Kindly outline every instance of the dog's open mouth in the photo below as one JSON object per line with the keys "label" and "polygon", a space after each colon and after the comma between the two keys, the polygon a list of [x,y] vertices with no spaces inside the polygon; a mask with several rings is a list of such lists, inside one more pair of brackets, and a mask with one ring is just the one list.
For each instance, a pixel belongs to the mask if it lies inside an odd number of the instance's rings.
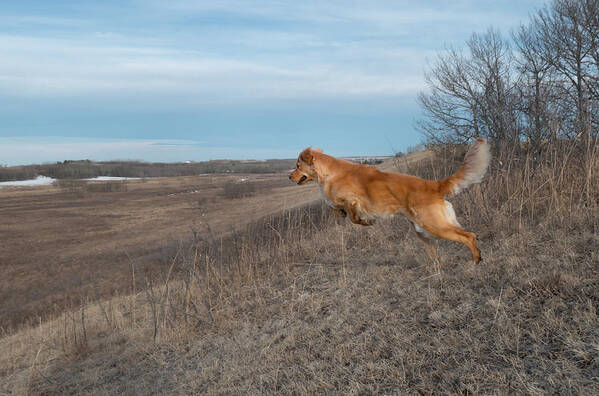
{"label": "dog's open mouth", "polygon": [[299,185],[303,184],[306,181],[307,177],[308,176],[303,175],[297,183]]}

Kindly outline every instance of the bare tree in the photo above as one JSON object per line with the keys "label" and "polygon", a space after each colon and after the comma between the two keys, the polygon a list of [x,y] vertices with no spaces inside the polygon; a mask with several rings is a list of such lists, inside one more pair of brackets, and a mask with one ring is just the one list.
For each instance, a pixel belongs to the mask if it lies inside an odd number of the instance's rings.
{"label": "bare tree", "polygon": [[559,134],[560,128],[563,123],[564,113],[559,105],[560,92],[562,88],[560,84],[556,82],[556,78],[551,61],[544,56],[543,50],[539,44],[538,30],[536,30],[534,25],[523,25],[511,35],[518,52],[515,62],[519,75],[517,89],[520,100],[518,105],[522,120],[522,137],[526,139],[533,150],[539,150],[543,142],[549,140],[555,140]]}
{"label": "bare tree", "polygon": [[428,89],[417,97],[425,115],[416,125],[428,143],[460,143],[479,136],[494,139],[496,149],[506,146],[518,151],[524,138],[530,147],[537,149],[548,139],[575,138],[584,143],[588,153],[597,142],[599,126],[599,0],[554,0],[532,17],[530,23],[519,28],[511,37],[516,52],[511,51],[512,44],[496,30],[490,29],[484,34],[473,34],[463,50],[450,49],[439,55],[425,75]]}
{"label": "bare tree", "polygon": [[478,96],[479,92],[472,79],[470,63],[461,51],[454,49],[450,49],[444,54],[439,54],[429,73],[425,73],[425,79],[429,88],[429,93],[419,93],[418,99],[424,111],[425,118],[419,121],[417,126],[429,143],[443,143],[464,142],[471,138],[481,136],[481,132],[478,118],[480,113]]}
{"label": "bare tree", "polygon": [[572,135],[586,137],[590,137],[590,105],[593,75],[593,56],[594,46],[592,37],[588,33],[586,21],[584,0],[555,0],[549,9],[541,9],[533,19],[533,23],[538,31],[539,44],[543,47],[544,58],[548,60],[553,68],[563,77],[565,86],[569,88],[566,92],[568,96],[561,98],[562,102],[569,99],[576,112],[571,127]]}
{"label": "bare tree", "polygon": [[589,76],[588,81],[589,87],[594,100],[591,103],[590,113],[591,125],[591,129],[593,136],[597,137],[599,126],[599,0],[582,0],[583,4],[583,9],[585,24],[584,23],[585,32],[588,36],[591,47],[590,53],[592,58],[592,72]]}
{"label": "bare tree", "polygon": [[590,56],[592,60],[590,70],[591,72],[588,77],[588,84],[591,92],[595,100],[599,100],[599,0],[582,0],[582,11],[584,24],[583,25],[584,33],[587,37],[590,47]]}
{"label": "bare tree", "polygon": [[420,94],[418,98],[426,118],[416,125],[429,143],[460,143],[480,136],[489,137],[499,142],[519,140],[517,108],[514,97],[514,83],[511,77],[512,54],[508,44],[496,30],[491,29],[484,34],[473,34],[467,45],[467,52],[451,49],[438,56],[430,71],[425,76],[429,91]]}
{"label": "bare tree", "polygon": [[513,57],[509,44],[496,29],[490,29],[484,34],[473,34],[467,44],[471,54],[472,76],[481,90],[480,102],[481,118],[485,124],[486,135],[499,143],[511,143],[518,142],[520,133],[519,129],[515,91],[515,83],[512,76]]}

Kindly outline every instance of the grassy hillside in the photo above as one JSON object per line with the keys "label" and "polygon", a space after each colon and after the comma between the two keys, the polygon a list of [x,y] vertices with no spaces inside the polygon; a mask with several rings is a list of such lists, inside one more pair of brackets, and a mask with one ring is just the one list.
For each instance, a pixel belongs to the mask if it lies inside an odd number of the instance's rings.
{"label": "grassy hillside", "polygon": [[[0,347],[0,392],[101,394],[277,393],[473,393],[514,392],[531,394],[599,392],[599,270],[598,264],[599,226],[599,165],[597,155],[584,156],[562,148],[549,148],[542,158],[508,156],[496,158],[485,182],[451,199],[465,228],[478,234],[484,262],[473,266],[469,252],[459,244],[437,241],[441,264],[431,265],[405,220],[399,217],[365,229],[331,216],[329,209],[314,204],[260,220],[225,238],[212,237],[209,231],[198,233],[177,248],[160,281],[147,282],[147,287],[91,306],[82,295],[80,303],[57,319],[3,338]],[[456,147],[436,154],[435,160],[399,163],[405,171],[426,176],[445,176],[457,167],[464,148]]]}

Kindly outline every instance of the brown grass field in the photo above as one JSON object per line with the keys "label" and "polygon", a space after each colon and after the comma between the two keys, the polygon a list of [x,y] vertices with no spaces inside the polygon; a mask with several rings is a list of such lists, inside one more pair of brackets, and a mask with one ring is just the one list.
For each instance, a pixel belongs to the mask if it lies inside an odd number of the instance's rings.
{"label": "brown grass field", "polygon": [[[2,192],[2,219],[9,219],[10,236],[21,248],[3,246],[2,254],[11,253],[10,281],[2,281],[2,298],[12,298],[15,315],[24,300],[40,311],[51,310],[46,318],[7,332],[0,341],[0,393],[15,394],[372,394],[599,394],[599,187],[597,154],[573,155],[571,150],[550,147],[541,161],[527,156],[496,158],[484,182],[451,199],[464,227],[477,233],[484,260],[473,266],[468,251],[456,243],[437,241],[441,264],[432,265],[405,220],[399,217],[362,228],[332,216],[331,211],[312,200],[318,197],[317,187],[288,185],[284,174],[254,181],[267,185],[251,197],[223,200],[220,193],[225,176],[214,177],[214,191],[199,201],[191,191],[208,180],[189,178],[130,183],[126,192],[100,193],[76,199],[54,189]],[[464,150],[456,149],[416,153],[383,166],[431,178],[445,177],[457,168]],[[68,303],[63,303],[57,274],[80,274]],[[65,262],[58,270],[43,269],[45,262],[55,266]],[[22,293],[35,280],[35,292]],[[98,227],[85,234],[88,221]]]}
{"label": "brown grass field", "polygon": [[[0,327],[5,331],[27,319],[36,321],[61,309],[65,302],[78,297],[92,286],[90,297],[106,296],[131,290],[132,265],[144,275],[168,263],[171,248],[194,232],[205,232],[209,226],[210,231],[219,235],[242,226],[265,215],[299,205],[314,197],[314,188],[299,191],[291,185],[284,174],[268,174],[252,175],[236,174],[133,180],[126,181],[126,191],[101,192],[102,188],[91,188],[69,182],[65,187],[0,188],[0,240],[0,265],[3,275],[0,280]],[[256,188],[253,196],[230,200],[221,194],[225,185],[249,183]],[[93,182],[92,186],[110,185],[116,182]]]}

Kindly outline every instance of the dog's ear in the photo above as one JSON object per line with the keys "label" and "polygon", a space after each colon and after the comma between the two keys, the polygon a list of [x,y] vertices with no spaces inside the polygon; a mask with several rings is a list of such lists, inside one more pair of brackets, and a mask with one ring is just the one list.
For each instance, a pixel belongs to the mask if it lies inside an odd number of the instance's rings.
{"label": "dog's ear", "polygon": [[313,161],[312,149],[313,148],[309,147],[307,148],[301,152],[300,157],[301,160],[308,165],[312,165]]}
{"label": "dog's ear", "polygon": [[307,148],[300,154],[300,159],[304,162],[309,165],[312,165],[314,160],[314,153],[323,153],[322,149],[318,148],[312,148],[311,146]]}

